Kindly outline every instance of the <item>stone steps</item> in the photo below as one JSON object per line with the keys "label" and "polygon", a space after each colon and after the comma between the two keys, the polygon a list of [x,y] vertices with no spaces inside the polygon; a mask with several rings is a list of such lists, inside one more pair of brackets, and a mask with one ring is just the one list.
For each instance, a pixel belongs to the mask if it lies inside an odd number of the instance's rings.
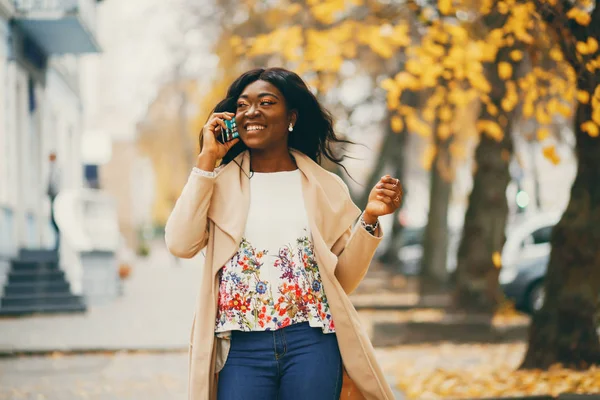
{"label": "stone steps", "polygon": [[70,286],[63,271],[59,268],[57,252],[46,250],[28,250],[20,251],[18,258],[11,261],[11,265],[0,302],[0,316],[15,316],[42,313],[86,312],[86,305],[84,299],[71,293]]}

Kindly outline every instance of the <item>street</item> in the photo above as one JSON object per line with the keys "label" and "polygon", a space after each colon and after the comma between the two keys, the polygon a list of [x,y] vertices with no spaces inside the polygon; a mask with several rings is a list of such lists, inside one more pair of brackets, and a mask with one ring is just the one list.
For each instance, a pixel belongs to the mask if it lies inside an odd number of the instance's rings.
{"label": "street", "polygon": [[172,352],[174,353],[136,354],[124,353],[62,356],[9,358],[0,360],[0,400],[63,400],[78,399],[101,400],[155,400],[182,399],[186,398],[187,372],[187,356],[185,352]]}
{"label": "street", "polygon": [[[118,353],[43,356],[10,358],[0,359],[0,400],[162,400],[183,399],[187,396],[187,352],[149,353],[136,353],[116,352]],[[396,399],[403,399],[402,395],[394,388]],[[378,351],[378,357],[385,358],[383,351]],[[390,366],[389,360],[384,365]]]}

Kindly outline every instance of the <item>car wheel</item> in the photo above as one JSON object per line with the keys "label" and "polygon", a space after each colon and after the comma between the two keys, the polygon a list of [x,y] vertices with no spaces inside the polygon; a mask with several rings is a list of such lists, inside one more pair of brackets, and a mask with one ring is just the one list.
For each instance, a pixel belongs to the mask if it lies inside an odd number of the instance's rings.
{"label": "car wheel", "polygon": [[542,307],[544,303],[545,299],[545,291],[543,282],[537,282],[531,289],[529,293],[528,300],[529,309],[531,313],[535,313],[539,311]]}

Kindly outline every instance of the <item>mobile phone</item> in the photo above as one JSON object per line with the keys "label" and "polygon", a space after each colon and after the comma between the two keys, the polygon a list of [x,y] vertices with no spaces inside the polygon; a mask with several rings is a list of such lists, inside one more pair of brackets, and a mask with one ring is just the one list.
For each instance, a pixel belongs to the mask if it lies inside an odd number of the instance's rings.
{"label": "mobile phone", "polygon": [[217,138],[218,142],[225,143],[231,141],[239,137],[239,133],[238,131],[235,117],[230,120],[225,119],[224,121],[226,126],[226,130],[221,127],[221,134]]}

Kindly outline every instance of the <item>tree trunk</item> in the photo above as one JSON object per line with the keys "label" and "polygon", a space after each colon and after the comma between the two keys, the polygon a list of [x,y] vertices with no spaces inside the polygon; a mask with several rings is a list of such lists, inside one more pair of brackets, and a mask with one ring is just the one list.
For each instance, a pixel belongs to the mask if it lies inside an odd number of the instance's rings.
{"label": "tree trunk", "polygon": [[505,229],[508,212],[506,189],[510,179],[508,166],[512,152],[512,140],[510,136],[510,127],[507,127],[503,140],[499,142],[486,135],[482,136],[475,155],[477,167],[474,177],[474,182],[465,219],[461,242],[459,247],[456,280],[455,305],[462,309],[481,312],[493,313],[502,297],[498,282],[499,269],[493,263],[494,252],[500,254],[505,241]]}
{"label": "tree trunk", "polygon": [[[385,120],[385,136],[378,156],[361,197],[356,203],[362,210],[366,206],[370,190],[380,179],[385,168],[389,161],[393,163],[396,169],[397,176],[400,180],[404,174],[405,149],[409,133],[405,123],[402,131],[397,133],[392,130],[391,125],[392,114],[388,110]],[[411,91],[405,90],[401,99],[404,105],[417,106],[419,98],[417,94]]]}
{"label": "tree trunk", "polygon": [[[403,183],[405,162],[405,157],[406,145],[408,137],[408,132],[405,125],[401,132],[393,133],[389,145],[386,164],[393,164],[394,168],[393,172],[393,176],[397,178]],[[383,263],[388,263],[396,266],[399,262],[397,255],[400,248],[401,241],[400,238],[402,230],[402,226],[398,219],[398,215],[401,207],[394,213],[389,243],[387,248],[380,258]],[[377,175],[373,178],[379,179],[382,171],[378,171]]]}
{"label": "tree trunk", "polygon": [[441,168],[449,168],[449,140],[438,143],[437,154],[431,167],[430,200],[430,206],[428,214],[428,222],[425,231],[423,247],[423,256],[421,261],[420,284],[420,291],[421,295],[437,292],[445,286],[448,280],[447,261],[448,235],[448,227],[447,220],[452,182],[443,178]]}
{"label": "tree trunk", "polygon": [[388,162],[391,160],[395,162],[393,159],[399,155],[398,146],[401,146],[402,141],[405,136],[405,132],[397,133],[393,131],[390,125],[390,121],[391,115],[388,115],[385,123],[385,136],[375,164],[372,169],[363,191],[356,204],[362,209],[364,209],[368,201],[368,197],[372,188],[379,181]]}
{"label": "tree trunk", "polygon": [[[584,368],[591,364],[600,364],[600,345],[595,317],[595,312],[600,291],[600,253],[599,249],[600,237],[600,137],[592,137],[580,129],[581,122],[590,120],[592,109],[591,104],[579,104],[575,118],[576,150],[578,158],[578,171],[571,190],[571,197],[567,208],[560,221],[553,230],[551,239],[552,249],[545,283],[546,299],[542,308],[533,318],[529,333],[528,351],[520,368],[540,368],[545,369],[555,363],[561,363],[565,366],[576,368]],[[589,90],[589,82],[585,89]]]}
{"label": "tree trunk", "polygon": [[[497,63],[491,63],[486,66],[487,77],[492,86],[490,99],[500,112],[496,117],[489,114],[487,106],[483,105],[478,119],[498,121],[504,132],[502,140],[498,141],[484,134],[481,138],[475,153],[476,170],[473,177],[473,188],[470,196],[457,257],[456,286],[454,297],[455,306],[462,309],[493,314],[502,297],[498,282],[499,269],[493,264],[494,253],[501,254],[505,239],[505,229],[508,213],[506,190],[510,180],[509,165],[513,152],[513,144],[511,134],[513,115],[503,111],[501,105],[506,92],[506,83],[498,76]],[[496,61],[506,61],[516,64],[509,58],[510,48],[500,50]]]}
{"label": "tree trunk", "polygon": [[[389,264],[395,267],[402,261],[398,259],[398,253],[402,243],[402,233],[403,227],[398,218],[401,207],[394,213],[390,236],[389,245],[379,259],[385,264]],[[403,156],[395,159],[396,167],[394,171],[394,176],[403,181],[404,169],[404,157]]]}

